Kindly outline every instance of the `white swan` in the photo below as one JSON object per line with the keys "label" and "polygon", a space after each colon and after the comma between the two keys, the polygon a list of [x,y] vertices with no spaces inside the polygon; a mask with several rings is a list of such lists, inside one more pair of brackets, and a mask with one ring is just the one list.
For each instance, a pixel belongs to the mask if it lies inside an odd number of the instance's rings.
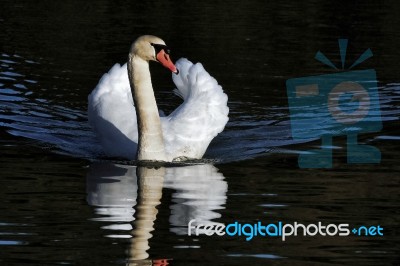
{"label": "white swan", "polygon": [[[140,37],[132,44],[129,55],[128,63],[121,66],[117,64],[112,67],[108,73],[104,74],[96,87],[88,98],[88,114],[89,122],[100,141],[105,152],[109,156],[130,159],[158,161],[169,161],[187,159],[201,159],[212,139],[223,130],[228,120],[227,96],[214,78],[210,76],[200,63],[194,64],[183,58],[177,61],[176,67],[169,57],[169,51],[164,41],[154,36],[146,35]],[[174,92],[185,101],[167,117],[160,117],[156,103],[149,68],[149,61],[157,61],[173,72],[172,77],[177,88]]]}

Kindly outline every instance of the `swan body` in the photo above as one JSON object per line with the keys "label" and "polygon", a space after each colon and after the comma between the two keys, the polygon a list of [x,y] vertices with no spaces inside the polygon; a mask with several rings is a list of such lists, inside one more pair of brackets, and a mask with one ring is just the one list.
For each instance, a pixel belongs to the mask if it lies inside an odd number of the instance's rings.
{"label": "swan body", "polygon": [[[88,98],[88,114],[89,122],[98,137],[105,152],[108,156],[129,159],[161,161],[171,161],[185,159],[201,159],[212,139],[223,130],[228,120],[227,96],[214,78],[210,76],[200,63],[194,64],[188,60],[183,58],[177,61],[175,66],[165,54],[161,54],[151,47],[158,45],[162,48],[166,45],[162,40],[154,36],[147,35],[139,38],[133,43],[127,64],[122,65],[116,64],[104,75]],[[151,60],[158,61],[173,72],[172,79],[176,86],[175,93],[183,99],[183,103],[169,115],[160,117],[153,92],[148,62]]]}

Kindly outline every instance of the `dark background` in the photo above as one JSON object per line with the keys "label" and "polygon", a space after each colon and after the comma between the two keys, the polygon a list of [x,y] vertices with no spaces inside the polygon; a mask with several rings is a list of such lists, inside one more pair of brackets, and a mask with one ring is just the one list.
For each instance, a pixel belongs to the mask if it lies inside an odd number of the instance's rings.
{"label": "dark background", "polygon": [[[348,223],[352,226],[377,225],[384,227],[384,237],[294,237],[283,243],[280,239],[257,238],[247,243],[244,238],[194,237],[175,234],[170,219],[176,201],[187,207],[187,217],[204,203],[204,199],[191,192],[191,200],[180,194],[178,188],[164,187],[148,251],[150,259],[171,258],[174,265],[396,265],[399,260],[399,163],[399,118],[400,4],[396,1],[178,1],[1,1],[0,6],[0,233],[0,265],[126,265],[130,240],[107,236],[125,231],[112,231],[103,227],[120,221],[98,221],[98,209],[110,206],[93,206],[87,201],[90,172],[102,176],[122,176],[121,181],[134,177],[119,168],[115,172],[93,165],[92,138],[86,119],[87,97],[104,73],[116,63],[125,63],[131,42],[144,33],[162,37],[171,49],[173,60],[183,57],[202,64],[220,83],[229,98],[230,120],[225,130],[210,146],[208,158],[226,159],[226,163],[216,165],[228,187],[223,203],[216,206],[214,221],[229,223],[236,220],[244,222],[273,221],[312,223]],[[297,162],[298,151],[317,147],[319,141],[297,145],[290,137],[289,115],[286,91],[286,79],[338,72],[313,59],[319,49],[339,68],[340,62],[338,38],[349,39],[345,70],[369,47],[375,55],[354,69],[376,69],[384,126],[382,131],[361,136],[360,141],[376,146],[382,151],[382,162],[376,165],[347,165],[345,138],[335,138],[334,165],[332,169],[299,169]],[[153,63],[151,71],[159,107],[169,113],[181,102],[172,92],[174,86],[167,71]],[[189,171],[188,175],[202,178],[203,173]],[[188,183],[188,187],[199,187],[198,183]],[[144,265],[148,261],[139,261],[137,265]],[[212,194],[204,196],[213,201]]]}

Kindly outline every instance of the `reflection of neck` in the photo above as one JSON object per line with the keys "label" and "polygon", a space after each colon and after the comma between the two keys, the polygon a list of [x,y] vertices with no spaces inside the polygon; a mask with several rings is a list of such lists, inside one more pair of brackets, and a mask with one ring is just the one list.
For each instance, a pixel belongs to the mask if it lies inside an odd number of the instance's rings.
{"label": "reflection of neck", "polygon": [[156,206],[160,204],[160,200],[162,196],[163,181],[165,173],[165,168],[151,169],[143,167],[137,167],[137,174],[139,185],[138,198],[138,202],[136,209],[135,221],[133,222],[134,228],[132,232],[131,246],[129,252],[129,258],[132,260],[142,260],[148,258],[147,250],[150,248],[148,241],[152,237],[151,233],[154,229],[154,222],[158,213]]}
{"label": "reflection of neck", "polygon": [[129,56],[128,69],[129,78],[137,115],[139,138],[137,159],[141,160],[166,161],[164,143],[160,119],[152,85],[149,67],[149,62],[144,60],[131,52]]}

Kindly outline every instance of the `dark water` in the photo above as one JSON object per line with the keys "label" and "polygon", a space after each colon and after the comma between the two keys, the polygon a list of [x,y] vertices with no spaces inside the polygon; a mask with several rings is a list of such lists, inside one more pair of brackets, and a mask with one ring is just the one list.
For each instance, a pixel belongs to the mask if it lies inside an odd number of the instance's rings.
{"label": "dark water", "polygon": [[[3,1],[0,10],[0,259],[0,265],[153,265],[160,265],[162,259],[173,265],[398,265],[400,258],[399,166],[400,134],[399,128],[400,106],[399,46],[400,38],[399,4],[367,1],[339,5],[336,1],[321,3],[316,1],[267,3],[256,1],[183,3],[104,1],[93,3],[74,1]],[[193,61],[200,61],[219,82],[229,96],[230,120],[225,130],[210,146],[203,164],[164,167],[152,169],[103,159],[101,149],[87,123],[86,111],[87,97],[102,75],[115,63],[125,62],[130,44],[140,34],[153,34],[162,37],[172,49],[173,58],[186,57]],[[333,169],[299,169],[298,153],[320,146],[319,140],[296,140],[292,138],[286,86],[286,79],[339,72],[313,59],[319,49],[338,67],[341,63],[338,44],[338,38],[349,38],[345,70],[369,47],[374,55],[354,69],[376,69],[383,129],[360,135],[359,142],[374,146],[380,150],[382,158],[380,164],[347,164],[345,137],[334,137]],[[274,222],[313,224],[320,222],[327,224],[349,223],[350,227],[379,225],[384,228],[384,236],[304,236],[290,237],[283,241],[278,237],[255,237],[247,242],[244,237],[214,236],[187,236],[187,224],[191,220],[228,224],[237,221],[243,223]],[[152,78],[160,108],[170,113],[181,101],[172,94],[173,85],[168,72],[156,65],[152,65]]]}

